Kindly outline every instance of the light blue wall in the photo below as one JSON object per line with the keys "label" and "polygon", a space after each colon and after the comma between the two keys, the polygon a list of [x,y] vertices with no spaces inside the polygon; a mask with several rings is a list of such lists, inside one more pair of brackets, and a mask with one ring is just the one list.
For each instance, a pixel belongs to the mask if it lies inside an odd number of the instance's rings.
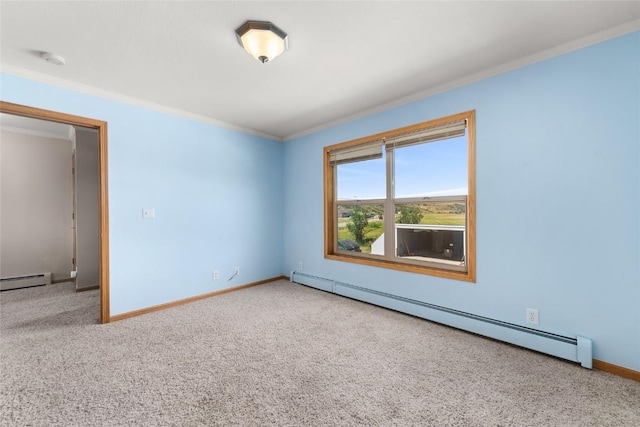
{"label": "light blue wall", "polygon": [[[284,268],[287,273],[304,263],[304,272],[525,326],[525,307],[540,309],[540,329],[559,334],[582,335],[594,341],[594,358],[640,371],[640,32],[625,36],[345,124],[285,143],[284,159]],[[472,109],[477,111],[477,280],[475,284],[328,260],[323,258],[323,203],[322,150],[323,146]]]}
{"label": "light blue wall", "polygon": [[[283,147],[282,143],[186,119],[8,75],[0,74],[0,100],[108,121],[110,246],[110,295],[111,315],[117,314],[281,275],[282,269],[282,235],[283,190],[282,171]],[[141,210],[146,207],[155,208],[156,220],[141,220]],[[240,266],[240,275],[229,282],[234,266]],[[211,275],[214,270],[220,270],[220,280],[213,282]]]}
{"label": "light blue wall", "polygon": [[[109,160],[111,315],[117,314],[291,272],[302,261],[306,272],[522,325],[526,306],[540,309],[540,329],[563,334],[578,334],[594,339],[594,358],[640,371],[640,57],[640,32],[626,36],[282,144],[246,134],[0,73],[0,100],[104,120],[109,123]],[[322,146],[471,109],[477,113],[477,283],[473,284],[323,259]],[[141,208],[155,207],[157,219],[142,221]],[[235,265],[241,266],[241,275],[227,283]],[[220,270],[221,280],[211,282],[211,271]]]}

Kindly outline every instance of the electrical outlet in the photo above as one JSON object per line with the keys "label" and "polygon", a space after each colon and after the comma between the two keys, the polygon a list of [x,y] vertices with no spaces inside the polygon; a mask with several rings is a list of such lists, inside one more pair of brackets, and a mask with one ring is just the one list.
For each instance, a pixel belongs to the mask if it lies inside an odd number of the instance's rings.
{"label": "electrical outlet", "polygon": [[539,324],[539,314],[538,309],[526,308],[526,322],[529,323],[537,325]]}
{"label": "electrical outlet", "polygon": [[238,266],[236,266],[234,270],[234,274],[237,275],[239,275],[240,271],[240,267]]}
{"label": "electrical outlet", "polygon": [[219,278],[219,271],[215,270],[217,271],[214,271],[212,276],[213,280],[218,280]]}
{"label": "electrical outlet", "polygon": [[299,271],[303,271],[303,263],[301,262],[299,262],[299,265],[298,269]]}

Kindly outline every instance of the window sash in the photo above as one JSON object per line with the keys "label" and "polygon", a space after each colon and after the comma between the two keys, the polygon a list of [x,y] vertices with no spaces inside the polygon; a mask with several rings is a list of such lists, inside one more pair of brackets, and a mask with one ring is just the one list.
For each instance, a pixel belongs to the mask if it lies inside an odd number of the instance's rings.
{"label": "window sash", "polygon": [[[453,196],[444,196],[385,199],[341,200],[336,201],[334,205],[334,218],[338,219],[338,205],[343,206],[383,205],[385,222],[384,229],[385,236],[392,236],[391,239],[385,237],[384,255],[354,253],[339,249],[337,245],[338,239],[338,221],[335,222],[334,237],[334,245],[336,252],[358,257],[374,257],[396,262],[400,259],[402,263],[424,266],[462,272],[467,272],[467,265],[460,266],[442,263],[435,261],[419,260],[415,260],[402,257],[398,257],[396,251],[398,242],[396,233],[395,210],[397,205],[427,203],[464,203],[468,210],[468,198],[464,195],[457,195]],[[465,214],[465,229],[468,229],[468,218]],[[467,245],[465,244],[464,258],[468,257]]]}
{"label": "window sash", "polygon": [[384,210],[384,204],[386,203],[386,199],[379,199],[373,200],[352,200],[345,203],[339,201],[334,204],[334,211],[333,216],[335,220],[335,226],[333,236],[335,252],[347,254],[351,256],[359,256],[364,258],[371,257],[375,257],[379,259],[385,259],[383,256],[371,253],[362,253],[345,250],[339,248],[339,207],[346,207],[353,208],[357,206],[382,206]]}
{"label": "window sash", "polygon": [[434,126],[424,128],[400,134],[373,140],[352,146],[337,149],[330,151],[330,164],[333,166],[341,164],[377,159],[382,158],[382,146],[389,150],[456,137],[464,136],[466,131],[467,123],[465,119],[462,119]]}
{"label": "window sash", "polygon": [[422,197],[394,198],[394,204],[408,204],[431,203],[467,203],[467,195],[455,195],[453,196],[444,196]]}
{"label": "window sash", "polygon": [[[389,228],[393,230],[394,241],[392,257],[396,260],[400,260],[405,263],[428,266],[452,271],[467,272],[468,266],[466,261],[468,258],[468,234],[469,230],[468,203],[468,196],[439,196],[428,198],[399,198],[394,200],[394,210],[400,205],[433,204],[464,204],[465,208],[464,219],[464,225],[454,225],[420,224],[420,225],[397,223],[394,217],[394,225]],[[462,251],[462,262],[454,260],[437,261],[432,259],[438,259],[438,256],[424,255],[419,254],[414,256],[430,258],[428,259],[413,259],[403,256],[398,256],[398,248],[401,247],[398,229],[417,228],[425,230],[427,229],[438,230],[444,232],[463,232]],[[458,264],[451,263],[458,262]]]}
{"label": "window sash", "polygon": [[[463,272],[467,272],[467,266],[459,266],[425,260],[415,260],[397,256],[397,234],[395,219],[395,210],[397,204],[436,203],[463,203],[467,206],[467,195],[406,197],[400,198],[394,198],[395,186],[394,154],[393,149],[387,149],[386,166],[386,198],[368,199],[338,199],[335,193],[333,213],[335,219],[334,236],[334,248],[337,253],[366,258],[373,257],[394,262],[401,260],[402,263]],[[385,222],[384,229],[384,235],[392,238],[384,237],[384,255],[352,253],[338,248],[338,206],[349,206],[370,205],[379,204],[383,205]],[[411,135],[411,138],[405,138],[397,146],[395,140],[391,147],[398,148],[413,145],[413,141],[421,140],[420,144],[438,140],[451,138],[464,135],[466,131],[466,119],[438,126],[400,135],[400,137]],[[329,153],[332,157],[334,153],[358,153],[364,147],[374,147],[379,150],[382,157],[381,144],[368,144],[357,145],[355,150],[338,150]],[[342,163],[337,161],[331,161],[335,171],[335,166]],[[365,157],[360,154],[352,157],[351,159]],[[444,136],[452,133],[456,132],[456,136]],[[468,256],[465,243],[465,249],[464,258]],[[343,163],[360,160],[345,160]],[[468,217],[465,221],[465,229],[467,226]],[[337,194],[338,185],[334,188]],[[337,181],[337,173],[333,175]]]}
{"label": "window sash", "polygon": [[[465,112],[398,129],[388,131],[360,139],[325,147],[325,240],[325,258],[329,259],[434,276],[472,282],[476,281],[475,200],[475,110]],[[415,260],[396,256],[395,213],[396,204],[420,204],[441,203],[462,203],[466,206],[464,266],[458,266],[422,259]],[[465,136],[467,140],[468,154],[467,160],[468,182],[466,194],[444,195],[437,194],[424,196],[394,197],[394,165],[393,160],[395,148],[456,137]],[[336,163],[331,163],[331,154],[344,148],[364,145],[381,139],[387,151],[386,162],[387,187],[385,200],[379,197],[375,199],[337,199],[337,170]],[[355,253],[338,249],[337,242],[338,226],[337,205],[357,205],[378,204],[382,203],[384,209],[385,231],[386,235],[392,235],[393,239],[385,239],[384,252],[387,256]],[[430,130],[430,135],[425,135],[425,130]]]}
{"label": "window sash", "polygon": [[371,205],[375,204],[384,205],[387,199],[336,199],[336,205],[345,205],[349,206],[364,205]]}

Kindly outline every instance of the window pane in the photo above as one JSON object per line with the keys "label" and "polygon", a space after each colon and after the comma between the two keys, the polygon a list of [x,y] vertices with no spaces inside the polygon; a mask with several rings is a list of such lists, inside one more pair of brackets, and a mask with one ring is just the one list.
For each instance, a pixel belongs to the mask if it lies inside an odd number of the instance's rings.
{"label": "window pane", "polygon": [[401,198],[427,196],[462,195],[467,195],[468,177],[468,158],[467,137],[463,136],[401,148],[394,150],[395,188],[395,198]]}
{"label": "window pane", "polygon": [[[329,214],[324,221],[325,258],[340,261],[472,282],[476,280],[475,197],[475,111],[468,111],[324,147],[324,212]],[[370,156],[368,144],[373,144],[378,140],[384,148],[381,159],[374,159],[373,148]],[[375,155],[380,147],[376,142]]]}
{"label": "window pane", "polygon": [[343,200],[385,199],[386,195],[386,153],[383,153],[383,157],[379,159],[356,162],[337,165],[337,200]]}
{"label": "window pane", "polygon": [[466,251],[466,204],[462,202],[432,202],[419,204],[396,204],[395,210],[396,248],[396,257],[424,261],[438,262],[453,265],[465,265]]}
{"label": "window pane", "polygon": [[338,205],[337,234],[338,238],[337,247],[338,250],[383,255],[384,244],[384,240],[380,238],[383,234],[384,228],[383,214],[384,210],[383,205]]}

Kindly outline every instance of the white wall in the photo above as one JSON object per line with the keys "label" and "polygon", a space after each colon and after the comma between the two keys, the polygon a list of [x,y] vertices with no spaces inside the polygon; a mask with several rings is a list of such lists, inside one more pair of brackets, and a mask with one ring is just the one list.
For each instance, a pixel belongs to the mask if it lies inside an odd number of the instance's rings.
{"label": "white wall", "polygon": [[97,132],[76,128],[76,209],[77,245],[76,258],[77,272],[76,285],[78,289],[99,285],[99,173],[98,136]]}
{"label": "white wall", "polygon": [[71,156],[72,146],[70,141],[6,132],[0,132],[0,276],[7,277],[45,272],[52,272],[52,278],[68,277],[72,264],[72,185]]}

